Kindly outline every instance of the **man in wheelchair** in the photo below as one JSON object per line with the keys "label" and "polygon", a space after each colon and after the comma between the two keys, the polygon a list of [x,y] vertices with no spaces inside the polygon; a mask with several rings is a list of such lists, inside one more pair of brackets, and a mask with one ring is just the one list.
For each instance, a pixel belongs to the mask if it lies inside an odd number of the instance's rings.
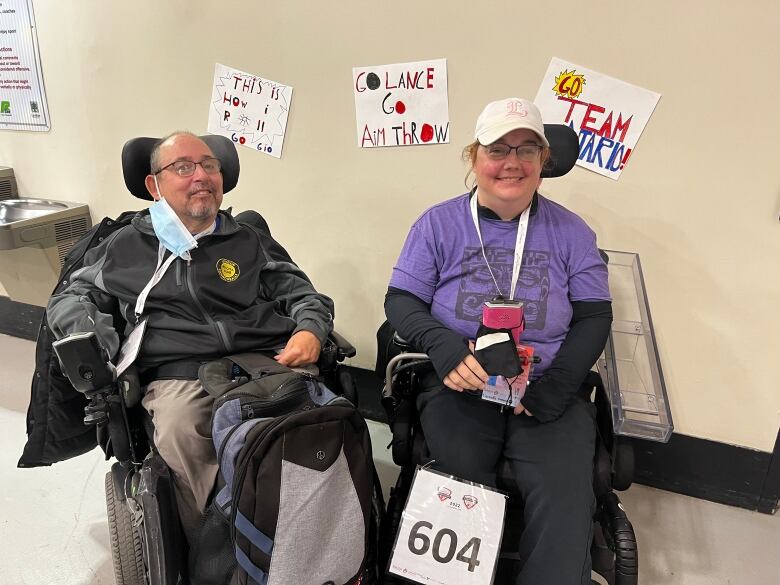
{"label": "man in wheelchair", "polygon": [[[238,161],[234,146],[220,136],[199,137],[187,132],[177,132],[161,140],[137,139],[127,144],[122,158],[147,160],[144,184],[152,204],[86,254],[83,267],[74,273],[68,287],[52,297],[47,309],[49,326],[58,339],[80,332],[94,332],[111,360],[117,364],[121,343],[135,333],[137,355],[133,361],[144,387],[142,406],[153,417],[154,445],[172,472],[180,520],[186,537],[191,542],[214,485],[218,467],[209,425],[213,398],[202,389],[197,372],[202,363],[241,351],[259,350],[275,354],[276,361],[290,367],[309,367],[317,362],[322,346],[332,329],[333,301],[315,290],[311,282],[267,232],[237,221],[228,211],[220,210],[223,194],[237,183]],[[123,352],[135,353],[129,346]]]}
{"label": "man in wheelchair", "polygon": [[[520,571],[510,581],[523,585],[568,585],[592,583],[590,549],[594,503],[592,480],[596,436],[594,407],[584,395],[583,380],[604,346],[612,318],[606,266],[598,251],[595,234],[580,217],[537,193],[542,177],[564,175],[576,161],[576,135],[566,127],[543,126],[537,106],[526,100],[511,98],[489,103],[476,122],[475,141],[463,150],[476,180],[470,192],[429,208],[413,225],[393,271],[385,303],[388,321],[409,344],[428,354],[434,370],[419,377],[416,404],[431,464],[437,470],[490,486],[496,486],[499,460],[507,461],[512,480],[524,500],[523,529],[519,544]],[[499,299],[499,303],[523,301],[526,326],[519,343],[533,347],[541,362],[533,366],[530,382],[518,404],[511,408],[482,399],[492,367],[480,352],[480,327],[484,303]],[[567,167],[561,161],[572,140],[574,153]]]}

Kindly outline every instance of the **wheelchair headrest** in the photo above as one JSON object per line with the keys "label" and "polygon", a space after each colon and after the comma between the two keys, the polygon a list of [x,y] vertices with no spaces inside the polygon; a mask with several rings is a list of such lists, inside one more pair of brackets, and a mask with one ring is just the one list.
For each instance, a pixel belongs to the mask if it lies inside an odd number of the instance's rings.
{"label": "wheelchair headrest", "polygon": [[548,168],[543,170],[541,174],[541,178],[553,178],[563,176],[571,170],[577,161],[579,154],[579,141],[577,133],[567,125],[561,124],[544,124],[545,136],[550,144],[552,165]]}
{"label": "wheelchair headrest", "polygon": [[[145,179],[150,173],[150,157],[153,147],[160,138],[142,137],[129,140],[123,147],[121,156],[124,181],[129,191],[137,198],[148,200],[154,200],[145,187]],[[217,135],[203,135],[198,137],[204,141],[221,163],[221,172],[223,176],[223,192],[227,193],[235,187],[238,181],[240,165],[236,148],[233,142],[225,137]]]}

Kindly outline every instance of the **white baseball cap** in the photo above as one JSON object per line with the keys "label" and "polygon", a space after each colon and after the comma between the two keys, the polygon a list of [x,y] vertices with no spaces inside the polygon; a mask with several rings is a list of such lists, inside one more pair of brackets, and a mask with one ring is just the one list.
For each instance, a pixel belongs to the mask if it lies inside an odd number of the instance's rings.
{"label": "white baseball cap", "polygon": [[544,134],[544,127],[539,109],[531,102],[525,99],[512,97],[489,103],[478,117],[475,130],[475,138],[481,145],[488,145],[494,142],[509,132],[518,129],[529,129],[538,135],[544,146],[549,147],[549,143]]}

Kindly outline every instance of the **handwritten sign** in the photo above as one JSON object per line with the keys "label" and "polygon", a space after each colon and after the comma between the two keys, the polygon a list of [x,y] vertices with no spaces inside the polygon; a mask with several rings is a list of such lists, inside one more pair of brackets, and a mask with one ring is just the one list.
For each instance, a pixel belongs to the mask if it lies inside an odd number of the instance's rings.
{"label": "handwritten sign", "polygon": [[428,61],[353,68],[353,83],[356,112],[358,145],[363,148],[444,143],[449,143],[449,126],[446,59]]}
{"label": "handwritten sign", "polygon": [[534,101],[539,108],[546,123],[565,123],[578,132],[580,143],[578,165],[602,175],[617,180],[622,172],[661,96],[656,93],[557,58],[552,58]]}
{"label": "handwritten sign", "polygon": [[214,78],[211,107],[209,111],[208,129],[210,133],[224,136],[241,145],[277,158],[281,156],[293,88],[264,78],[237,70],[220,64],[216,64]]}

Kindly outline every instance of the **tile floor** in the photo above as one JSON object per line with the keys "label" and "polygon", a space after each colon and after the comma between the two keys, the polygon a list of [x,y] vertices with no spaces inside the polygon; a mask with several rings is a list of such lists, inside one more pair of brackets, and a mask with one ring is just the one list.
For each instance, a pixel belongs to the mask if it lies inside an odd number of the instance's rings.
{"label": "tile floor", "polygon": [[[104,476],[110,465],[97,450],[70,461],[39,469],[17,469],[16,464],[25,440],[25,415],[29,398],[29,383],[33,369],[34,343],[0,334],[0,445],[0,511],[0,585],[109,585],[114,583],[103,494]],[[640,549],[640,585],[780,585],[780,517],[761,514],[636,485],[620,496],[636,530]],[[389,443],[389,432],[381,425],[372,423],[371,430],[380,476],[385,487],[394,481],[395,469],[384,447]]]}

